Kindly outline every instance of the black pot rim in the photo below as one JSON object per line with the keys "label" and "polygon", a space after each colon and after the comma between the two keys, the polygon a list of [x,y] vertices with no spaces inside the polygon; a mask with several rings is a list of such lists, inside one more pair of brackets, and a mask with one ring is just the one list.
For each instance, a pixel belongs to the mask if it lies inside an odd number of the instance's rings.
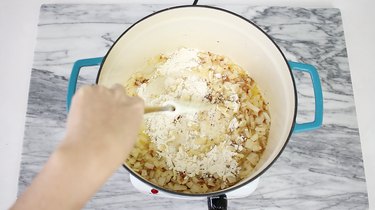
{"label": "black pot rim", "polygon": [[195,7],[206,8],[221,11],[235,16],[244,20],[255,27],[265,35],[274,45],[278,50],[284,59],[285,63],[288,67],[291,79],[293,84],[295,101],[295,107],[292,126],[291,127],[287,138],[283,146],[271,163],[255,176],[245,182],[238,185],[235,185],[229,189],[225,189],[220,191],[207,193],[193,194],[181,193],[166,189],[153,184],[134,172],[130,169],[123,163],[123,167],[132,175],[141,180],[146,184],[153,188],[161,191],[179,196],[205,197],[214,196],[224,194],[242,187],[250,183],[259,177],[270,168],[279,157],[285,148],[289,141],[295,126],[296,120],[298,100],[295,82],[292,71],[284,54],[274,40],[269,35],[253,22],[240,15],[225,9],[206,5],[181,5],[160,10],[144,17],[125,30],[117,39],[109,49],[104,57],[99,69],[96,80],[96,84],[98,84],[103,65],[111,51],[118,41],[130,30],[139,23],[157,14],[170,10],[191,7]]}

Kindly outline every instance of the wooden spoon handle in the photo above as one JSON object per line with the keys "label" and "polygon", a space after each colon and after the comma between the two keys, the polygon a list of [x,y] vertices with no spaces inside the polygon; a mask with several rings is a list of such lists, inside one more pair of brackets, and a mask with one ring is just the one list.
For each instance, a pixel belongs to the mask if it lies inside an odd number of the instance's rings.
{"label": "wooden spoon handle", "polygon": [[168,111],[174,111],[175,109],[175,107],[173,106],[167,105],[169,106],[162,106],[146,107],[144,109],[144,114],[155,112]]}

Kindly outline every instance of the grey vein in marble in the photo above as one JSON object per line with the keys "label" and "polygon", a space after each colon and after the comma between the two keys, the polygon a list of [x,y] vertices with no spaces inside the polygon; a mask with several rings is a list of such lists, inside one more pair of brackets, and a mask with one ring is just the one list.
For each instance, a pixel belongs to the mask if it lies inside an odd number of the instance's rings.
{"label": "grey vein in marble", "polygon": [[[321,129],[311,132],[293,134],[285,150],[273,166],[261,177],[258,189],[249,197],[229,201],[230,209],[361,209],[368,209],[368,203],[360,142],[355,111],[354,101],[340,11],[334,8],[324,9],[313,9],[278,7],[251,7],[244,5],[216,5],[240,14],[254,22],[274,38],[288,59],[311,64],[318,69],[322,82],[324,101],[324,124]],[[21,193],[41,168],[63,136],[66,116],[65,101],[67,83],[73,62],[78,59],[103,56],[119,35],[134,22],[147,15],[172,5],[150,4],[141,5],[133,4],[122,5],[42,5],[38,27],[38,35],[31,80],[19,186]],[[84,209],[207,209],[205,201],[190,201],[152,197],[140,193],[130,184],[128,173],[123,169],[119,169],[100,191],[88,203]],[[299,96],[299,104],[298,121],[310,120],[314,109],[311,83],[304,74],[295,73]],[[97,68],[86,68],[80,76],[79,84],[89,84],[94,82]]]}

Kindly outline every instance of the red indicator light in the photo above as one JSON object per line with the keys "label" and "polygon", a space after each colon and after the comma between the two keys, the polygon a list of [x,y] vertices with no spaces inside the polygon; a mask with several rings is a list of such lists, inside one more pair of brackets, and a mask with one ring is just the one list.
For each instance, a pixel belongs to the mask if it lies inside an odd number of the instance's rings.
{"label": "red indicator light", "polygon": [[158,192],[159,191],[155,189],[151,189],[151,193],[153,194],[157,194]]}

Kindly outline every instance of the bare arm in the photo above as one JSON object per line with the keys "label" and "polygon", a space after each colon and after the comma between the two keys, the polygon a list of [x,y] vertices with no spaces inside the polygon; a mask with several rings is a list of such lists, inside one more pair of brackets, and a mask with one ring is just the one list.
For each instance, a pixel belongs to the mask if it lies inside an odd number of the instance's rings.
{"label": "bare arm", "polygon": [[123,87],[118,85],[111,89],[97,86],[86,86],[80,89],[73,98],[72,104],[67,123],[67,131],[66,136],[56,150],[51,156],[42,170],[33,181],[29,187],[17,201],[11,209],[81,209],[90,198],[104,183],[121,164],[125,159],[132,148],[139,130],[143,113],[143,101],[137,97],[130,97],[125,94]]}

